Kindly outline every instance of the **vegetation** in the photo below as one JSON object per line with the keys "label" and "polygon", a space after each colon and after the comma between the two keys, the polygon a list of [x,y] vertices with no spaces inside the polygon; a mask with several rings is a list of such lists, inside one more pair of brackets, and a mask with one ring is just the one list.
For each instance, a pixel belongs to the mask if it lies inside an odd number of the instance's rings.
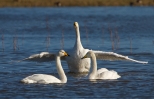
{"label": "vegetation", "polygon": [[148,6],[153,6],[154,4],[154,0],[0,0],[0,7],[43,7],[58,6],[141,6],[139,5]]}

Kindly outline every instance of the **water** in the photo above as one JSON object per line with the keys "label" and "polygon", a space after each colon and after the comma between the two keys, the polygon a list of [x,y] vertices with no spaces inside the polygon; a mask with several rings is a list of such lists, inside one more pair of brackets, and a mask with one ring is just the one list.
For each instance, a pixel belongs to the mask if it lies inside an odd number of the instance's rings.
{"label": "water", "polygon": [[[0,62],[0,77],[1,81],[0,86],[0,98],[14,98],[18,99],[27,98],[32,98],[36,99],[43,98],[69,98],[67,97],[76,98],[147,98],[149,99],[154,97],[154,77],[153,79],[154,73],[154,32],[154,7],[67,7],[62,8],[0,8],[0,53],[1,57]],[[52,84],[48,85],[36,84],[26,84],[20,83],[20,80],[27,76],[37,73],[50,74],[54,75],[58,77],[55,65],[55,62],[45,63],[40,63],[23,61],[18,63],[13,61],[23,59],[33,54],[38,53],[45,51],[54,52],[60,49],[66,49],[72,48],[75,42],[75,32],[73,24],[76,20],[79,23],[82,43],[84,47],[95,50],[113,51],[120,54],[126,55],[134,59],[141,60],[150,62],[147,64],[140,64],[132,62],[120,61],[98,61],[98,68],[104,67],[113,70],[117,71],[122,77],[117,80],[102,80],[95,82],[90,82],[87,78],[80,75],[76,75],[69,73],[67,65],[65,61],[61,62],[68,78],[68,82],[63,85]],[[110,36],[112,30],[112,35],[115,41],[117,41],[117,36],[119,39],[119,43],[112,48],[111,35]]]}

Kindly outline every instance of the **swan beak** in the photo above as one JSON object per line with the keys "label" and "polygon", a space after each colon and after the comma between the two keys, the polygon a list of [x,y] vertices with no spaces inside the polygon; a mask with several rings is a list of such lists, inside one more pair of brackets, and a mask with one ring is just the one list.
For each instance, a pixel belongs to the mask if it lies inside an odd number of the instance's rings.
{"label": "swan beak", "polygon": [[74,22],[74,27],[77,28],[78,27],[78,23],[76,22]]}
{"label": "swan beak", "polygon": [[87,58],[86,54],[85,56],[80,59],[82,59]]}
{"label": "swan beak", "polygon": [[71,56],[65,52],[64,55],[67,56]]}

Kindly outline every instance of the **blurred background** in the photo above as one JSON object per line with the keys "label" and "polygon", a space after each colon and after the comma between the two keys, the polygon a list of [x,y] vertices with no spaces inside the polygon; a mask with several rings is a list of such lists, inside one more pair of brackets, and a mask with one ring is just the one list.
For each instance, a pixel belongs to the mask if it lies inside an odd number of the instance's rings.
{"label": "blurred background", "polygon": [[154,4],[154,0],[0,0],[0,7],[38,7],[38,6],[42,7],[59,6],[153,6]]}

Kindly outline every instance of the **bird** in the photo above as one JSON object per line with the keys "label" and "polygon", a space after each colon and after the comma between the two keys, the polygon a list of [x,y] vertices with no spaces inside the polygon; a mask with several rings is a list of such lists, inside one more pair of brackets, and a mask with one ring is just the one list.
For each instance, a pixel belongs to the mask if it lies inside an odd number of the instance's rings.
{"label": "bird", "polygon": [[32,83],[46,84],[57,83],[67,83],[67,78],[61,64],[61,59],[60,58],[65,56],[69,56],[64,50],[60,50],[56,55],[55,59],[56,61],[56,66],[58,73],[60,77],[60,79],[57,78],[51,75],[43,74],[34,74],[25,78],[21,80],[21,82],[29,84]]}
{"label": "bird", "polygon": [[[66,61],[68,65],[68,69],[69,67],[70,72],[77,73],[82,73],[86,72],[88,73],[89,71],[91,62],[89,58],[84,59],[80,59],[89,51],[90,51],[90,49],[85,49],[82,45],[80,37],[79,25],[78,22],[74,22],[74,26],[76,34],[76,38],[75,42],[74,47],[68,50],[66,50],[70,56],[69,57],[65,57],[61,59],[63,60],[67,60]],[[134,62],[141,63],[145,64],[149,62],[140,61],[129,58],[128,57],[128,56],[121,55],[113,52],[109,52],[93,50],[92,51],[95,53],[96,59],[101,60],[108,60],[112,61],[119,60],[131,61]],[[45,52],[45,54],[43,53],[41,53],[41,57],[40,58],[40,54],[36,54],[22,60],[22,61],[25,60],[33,61],[37,62],[41,62],[54,61],[53,54],[55,53],[49,53]]]}
{"label": "bird", "polygon": [[105,68],[102,68],[97,70],[97,62],[95,54],[93,51],[88,51],[86,55],[80,59],[90,58],[91,60],[91,69],[92,67],[91,71],[90,71],[88,76],[90,80],[105,79],[117,79],[121,77],[117,72],[113,70],[109,70]]}

